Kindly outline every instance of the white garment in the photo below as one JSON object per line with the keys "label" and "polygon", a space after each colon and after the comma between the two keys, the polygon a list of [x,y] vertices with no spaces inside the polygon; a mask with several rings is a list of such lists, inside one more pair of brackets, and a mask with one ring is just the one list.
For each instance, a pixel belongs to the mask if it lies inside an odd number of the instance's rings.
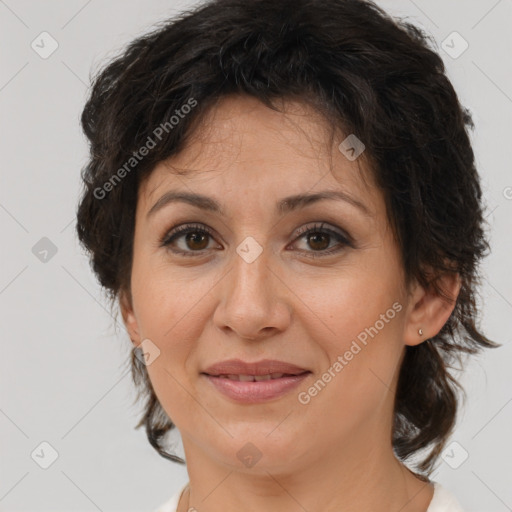
{"label": "white garment", "polygon": [[[463,512],[462,508],[452,493],[445,488],[440,484],[436,482],[432,482],[434,486],[434,492],[433,497],[426,512]],[[180,496],[187,486],[186,484],[167,501],[153,512],[176,512],[176,511]]]}

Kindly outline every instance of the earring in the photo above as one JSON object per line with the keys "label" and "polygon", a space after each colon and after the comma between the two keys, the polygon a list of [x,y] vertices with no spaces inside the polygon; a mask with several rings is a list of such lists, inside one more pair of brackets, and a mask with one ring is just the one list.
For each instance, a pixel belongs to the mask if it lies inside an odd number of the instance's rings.
{"label": "earring", "polygon": [[420,327],[420,329],[418,329],[418,333],[421,337],[423,335],[423,331]]}

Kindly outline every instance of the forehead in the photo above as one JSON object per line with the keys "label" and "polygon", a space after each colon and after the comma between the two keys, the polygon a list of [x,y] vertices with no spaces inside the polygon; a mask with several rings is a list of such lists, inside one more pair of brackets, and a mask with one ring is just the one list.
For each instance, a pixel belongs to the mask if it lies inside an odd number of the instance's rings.
{"label": "forehead", "polygon": [[228,201],[232,193],[248,197],[257,195],[262,202],[282,196],[311,192],[322,189],[351,191],[359,196],[376,194],[371,185],[372,178],[365,162],[364,154],[351,162],[337,146],[347,137],[338,129],[333,127],[317,112],[305,103],[284,100],[278,107],[280,111],[270,109],[255,98],[248,96],[229,96],[222,99],[208,111],[189,138],[181,152],[158,164],[140,186],[139,198],[145,211],[168,189],[178,189],[201,190],[217,196],[221,202]]}

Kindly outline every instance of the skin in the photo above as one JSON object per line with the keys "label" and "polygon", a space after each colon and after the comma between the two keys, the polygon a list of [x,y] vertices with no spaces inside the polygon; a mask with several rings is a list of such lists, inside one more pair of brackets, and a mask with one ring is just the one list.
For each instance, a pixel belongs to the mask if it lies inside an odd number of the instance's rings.
{"label": "skin", "polygon": [[[416,283],[406,286],[399,250],[386,216],[384,198],[364,166],[364,154],[351,162],[336,147],[346,136],[337,135],[331,148],[327,123],[301,103],[286,102],[286,113],[274,112],[249,96],[224,97],[179,154],[158,165],[138,189],[130,294],[121,294],[121,313],[135,346],[148,338],[161,352],[146,368],[160,403],[181,433],[191,488],[181,499],[179,511],[194,507],[200,512],[264,511],[297,512],[304,510],[350,512],[365,510],[425,512],[433,496],[433,486],[419,479],[394,456],[391,443],[393,401],[405,345],[416,345],[438,333],[454,308]],[[237,404],[222,395],[199,373],[211,364],[231,358],[254,361],[266,358],[288,361],[313,372],[300,387],[281,398],[261,404]],[[297,393],[308,389],[346,351],[361,332],[371,326],[397,302],[403,307],[307,405],[299,402]],[[343,191],[367,207],[368,213],[346,201],[322,200],[281,216],[275,213],[275,203],[286,196],[323,190]],[[170,203],[148,216],[155,202],[169,189],[203,194],[220,201],[225,217],[182,202]],[[187,223],[206,225],[214,235],[201,242],[187,242],[184,235],[165,248],[159,241],[174,227]],[[348,233],[354,242],[346,245],[333,236],[318,240],[297,233],[298,228],[318,226],[321,221],[331,230]],[[235,251],[247,236],[253,237],[264,251],[250,264]],[[248,468],[236,457],[239,450],[250,442],[262,453],[260,461]],[[460,287],[457,276],[446,275],[442,286],[456,298]],[[184,256],[173,254],[171,248],[189,252]],[[341,250],[322,257],[330,248]]]}

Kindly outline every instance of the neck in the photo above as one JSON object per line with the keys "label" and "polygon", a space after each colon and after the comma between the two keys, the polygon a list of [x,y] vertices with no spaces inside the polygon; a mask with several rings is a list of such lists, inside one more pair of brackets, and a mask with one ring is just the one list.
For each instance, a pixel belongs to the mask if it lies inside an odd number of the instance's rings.
{"label": "neck", "polygon": [[356,443],[336,449],[308,460],[302,466],[295,464],[293,470],[284,465],[272,467],[257,464],[249,470],[245,470],[214,461],[197,447],[184,440],[184,445],[190,482],[189,487],[183,495],[178,512],[184,512],[195,509],[205,512],[237,512],[242,509],[248,512],[296,512],[304,510],[351,512],[366,510],[413,512],[426,512],[433,495],[433,487],[430,483],[423,481],[397,460],[392,451],[378,450],[374,447],[385,445],[377,443],[363,451]]}

